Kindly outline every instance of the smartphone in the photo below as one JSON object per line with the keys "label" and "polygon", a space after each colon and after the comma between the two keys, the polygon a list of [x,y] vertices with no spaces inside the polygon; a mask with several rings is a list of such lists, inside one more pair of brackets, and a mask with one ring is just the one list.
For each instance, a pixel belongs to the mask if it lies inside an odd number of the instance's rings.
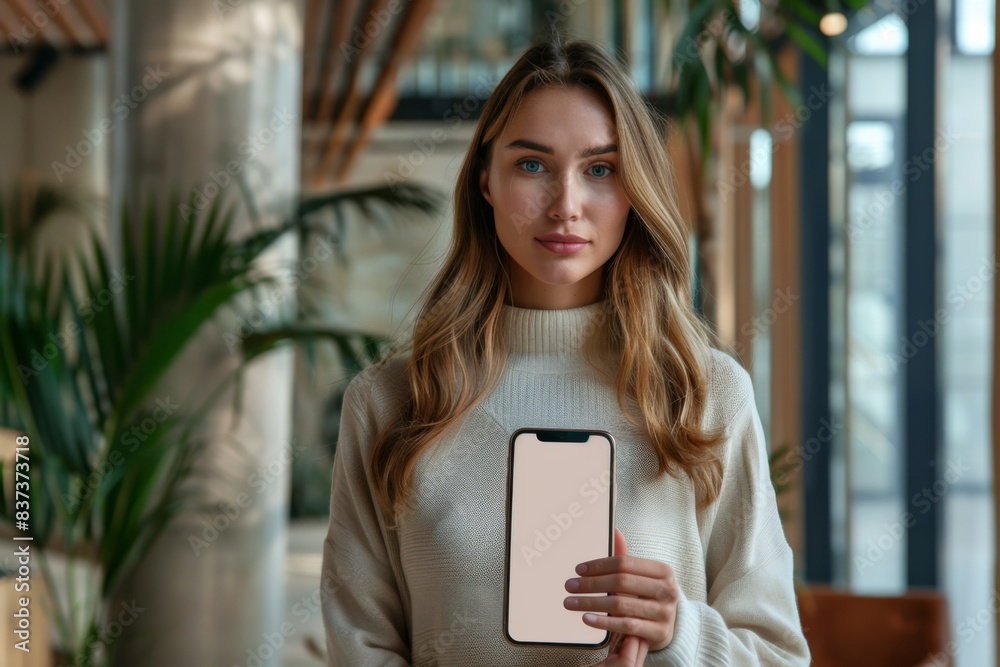
{"label": "smartphone", "polygon": [[608,644],[610,632],[586,625],[582,618],[584,611],[566,609],[562,602],[570,595],[604,596],[608,593],[572,594],[565,589],[565,580],[578,576],[575,569],[579,563],[613,555],[616,489],[615,442],[610,433],[599,430],[536,428],[521,428],[511,435],[509,450],[507,492],[506,578],[504,609],[504,634],[513,644],[600,648]]}

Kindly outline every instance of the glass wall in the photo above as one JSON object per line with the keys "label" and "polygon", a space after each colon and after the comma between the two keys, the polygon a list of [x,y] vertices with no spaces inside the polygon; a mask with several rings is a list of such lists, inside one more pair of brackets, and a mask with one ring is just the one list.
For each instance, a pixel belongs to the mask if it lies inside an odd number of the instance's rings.
{"label": "glass wall", "polygon": [[928,499],[942,498],[944,514],[943,585],[951,605],[952,632],[957,645],[957,667],[995,664],[994,608],[992,580],[994,553],[990,408],[993,298],[996,259],[993,253],[992,51],[994,2],[987,0],[957,0],[950,6],[955,18],[943,64],[939,106],[941,120],[937,143],[940,163],[942,279],[939,289],[941,376],[944,405],[944,467],[939,484],[927,494]]}
{"label": "glass wall", "polygon": [[904,130],[906,117],[905,62],[905,24],[892,14],[848,39],[846,52],[835,53],[830,67],[842,77],[830,76],[842,99],[841,113],[832,115],[841,150],[836,155],[846,176],[832,198],[841,200],[840,214],[830,216],[833,224],[831,274],[835,290],[831,320],[837,363],[832,364],[833,424],[844,425],[834,457],[840,484],[846,491],[841,504],[834,504],[835,524],[843,531],[836,571],[839,582],[863,593],[898,594],[905,588],[905,542],[901,539],[904,514],[902,468],[902,416],[899,409],[903,377],[894,358],[901,338],[899,317],[902,307],[901,240],[905,222]]}
{"label": "glass wall", "polygon": [[[905,154],[907,30],[901,6],[874,22],[864,13],[855,19],[870,26],[854,33],[831,59],[830,76],[842,107],[831,115],[832,196],[831,273],[831,328],[834,424],[844,425],[840,445],[834,449],[834,537],[837,582],[859,593],[897,594],[907,590],[905,528],[922,520],[938,502],[942,511],[940,588],[947,594],[957,667],[995,664],[994,611],[993,558],[990,397],[993,288],[996,262],[993,250],[992,64],[994,3],[989,0],[941,0],[939,11],[941,65],[937,85],[937,135],[933,152],[920,155]],[[905,416],[901,410],[907,360],[926,344],[937,345],[944,426],[938,477],[933,486],[907,498],[904,480]],[[927,337],[902,335],[904,239],[907,232],[905,194],[910,187],[928,187],[937,182],[938,278],[936,320],[921,325]]]}

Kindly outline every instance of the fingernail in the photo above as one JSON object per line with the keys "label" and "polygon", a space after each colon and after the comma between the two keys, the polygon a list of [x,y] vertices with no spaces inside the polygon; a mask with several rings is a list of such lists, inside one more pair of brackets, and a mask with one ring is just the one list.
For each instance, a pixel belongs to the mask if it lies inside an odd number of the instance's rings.
{"label": "fingernail", "polygon": [[572,591],[576,591],[579,587],[579,581],[576,579],[570,579],[565,583],[566,589]]}
{"label": "fingernail", "polygon": [[566,598],[565,603],[566,607],[573,609],[578,608],[579,604],[579,600],[576,598]]}
{"label": "fingernail", "polygon": [[577,573],[582,575],[583,574],[587,571],[588,567],[586,563],[581,563],[576,567],[576,571]]}

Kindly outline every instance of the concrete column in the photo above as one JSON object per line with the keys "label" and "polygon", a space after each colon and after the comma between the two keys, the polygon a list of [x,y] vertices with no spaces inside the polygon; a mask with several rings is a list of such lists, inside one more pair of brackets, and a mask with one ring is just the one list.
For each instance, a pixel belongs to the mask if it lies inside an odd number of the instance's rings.
{"label": "concrete column", "polygon": [[[244,177],[267,226],[289,215],[297,198],[300,133],[301,2],[294,0],[116,0],[113,4],[112,65],[113,107],[117,112],[112,158],[112,211],[122,203],[136,212],[150,193],[162,197],[158,210],[167,213],[165,195],[171,188],[186,196],[196,191],[203,211],[217,198],[241,205],[244,200],[238,178]],[[242,393],[243,417],[233,426],[233,394],[225,395],[210,415],[207,430],[212,436],[191,485],[203,510],[185,515],[168,529],[120,596],[143,610],[119,640],[115,665],[207,667],[280,664],[273,638],[279,636],[284,607],[284,570],[287,535],[287,489],[292,458],[291,421],[292,356],[286,351],[261,359],[248,370]],[[205,327],[163,384],[157,397],[178,404],[181,413],[197,410],[208,393],[239,361],[231,346],[240,322],[220,318],[214,326]],[[259,329],[279,314],[292,313],[295,298],[286,293],[269,305],[259,307],[250,321]],[[280,262],[287,270],[296,260],[294,239],[289,239],[266,258],[270,271]],[[242,213],[235,234],[250,232],[249,216]]]}

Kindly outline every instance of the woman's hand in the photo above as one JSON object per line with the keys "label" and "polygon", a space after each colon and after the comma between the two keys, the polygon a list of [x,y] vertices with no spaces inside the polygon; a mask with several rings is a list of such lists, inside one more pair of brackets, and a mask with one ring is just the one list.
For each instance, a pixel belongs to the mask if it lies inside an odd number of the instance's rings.
{"label": "woman's hand", "polygon": [[[626,635],[617,648],[613,648],[606,659],[591,667],[642,667],[648,650],[648,641],[631,635]],[[612,647],[622,636],[616,632],[612,637]]]}
{"label": "woman's hand", "polygon": [[[676,608],[680,592],[671,566],[659,561],[628,555],[624,535],[616,527],[614,556],[588,561],[576,567],[580,577],[567,581],[565,589],[573,593],[612,593],[608,596],[567,597],[564,603],[565,608],[577,611],[603,611],[610,615],[583,615],[584,622],[590,626],[626,636],[619,653],[609,654],[608,659],[599,664],[604,666],[641,665],[647,651],[658,651],[670,644],[675,630]],[[645,641],[628,641],[632,638]],[[574,581],[579,587],[572,588]]]}

